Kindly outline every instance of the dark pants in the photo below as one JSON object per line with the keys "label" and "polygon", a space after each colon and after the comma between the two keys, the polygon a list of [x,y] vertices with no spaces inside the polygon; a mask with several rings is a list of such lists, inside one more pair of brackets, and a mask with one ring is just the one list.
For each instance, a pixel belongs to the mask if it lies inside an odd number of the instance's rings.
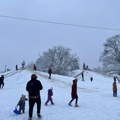
{"label": "dark pants", "polygon": [[49,79],[51,79],[51,73],[49,73]]}
{"label": "dark pants", "polygon": [[117,97],[117,90],[113,90],[113,96],[116,97]]}
{"label": "dark pants", "polygon": [[23,109],[19,108],[19,110],[20,114],[22,110],[22,113],[26,112],[25,111],[25,109]]}
{"label": "dark pants", "polygon": [[54,104],[51,96],[48,96],[48,98],[45,104],[46,106],[50,100],[51,104]]}
{"label": "dark pants", "polygon": [[84,81],[84,76],[82,76],[82,81]]}
{"label": "dark pants", "polygon": [[4,83],[0,83],[0,89],[4,87]]}
{"label": "dark pants", "polygon": [[19,104],[19,111],[20,113],[24,113],[25,111],[25,104],[21,104],[20,106]]}
{"label": "dark pants", "polygon": [[74,99],[75,101],[75,105],[77,105],[78,100],[78,96],[74,97],[73,97],[69,103],[70,105]]}
{"label": "dark pants", "polygon": [[37,98],[29,98],[29,117],[32,118],[33,110],[33,108],[36,102],[37,105],[37,114],[40,114],[41,106],[41,98],[39,97]]}

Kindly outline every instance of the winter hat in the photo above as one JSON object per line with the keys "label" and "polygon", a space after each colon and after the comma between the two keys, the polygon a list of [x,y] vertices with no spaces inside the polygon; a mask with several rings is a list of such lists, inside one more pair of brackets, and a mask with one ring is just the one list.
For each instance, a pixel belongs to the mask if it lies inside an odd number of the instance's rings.
{"label": "winter hat", "polygon": [[32,74],[31,77],[31,79],[36,79],[37,77],[37,75],[36,74]]}
{"label": "winter hat", "polygon": [[25,99],[26,95],[22,94],[21,98],[22,97],[24,97]]}

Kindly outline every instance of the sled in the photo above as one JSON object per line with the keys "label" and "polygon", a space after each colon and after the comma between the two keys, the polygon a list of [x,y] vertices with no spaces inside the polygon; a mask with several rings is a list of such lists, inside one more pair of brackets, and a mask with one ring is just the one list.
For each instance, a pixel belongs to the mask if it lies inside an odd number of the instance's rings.
{"label": "sled", "polygon": [[15,107],[15,110],[13,110],[14,113],[18,115],[21,114],[17,109],[17,107]]}

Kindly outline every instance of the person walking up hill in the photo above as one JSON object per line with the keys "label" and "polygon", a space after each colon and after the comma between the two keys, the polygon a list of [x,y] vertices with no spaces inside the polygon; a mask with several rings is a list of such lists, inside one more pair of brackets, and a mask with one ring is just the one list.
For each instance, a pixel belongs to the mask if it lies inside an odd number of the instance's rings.
{"label": "person walking up hill", "polygon": [[77,88],[77,79],[74,79],[73,82],[71,93],[71,95],[72,99],[70,101],[68,105],[71,106],[71,104],[73,101],[74,99],[75,101],[75,107],[78,107],[78,101]]}

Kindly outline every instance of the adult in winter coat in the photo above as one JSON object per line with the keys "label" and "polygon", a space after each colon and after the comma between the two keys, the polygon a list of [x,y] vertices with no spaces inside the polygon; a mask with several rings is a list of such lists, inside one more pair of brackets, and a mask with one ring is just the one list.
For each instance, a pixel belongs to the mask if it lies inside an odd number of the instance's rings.
{"label": "adult in winter coat", "polygon": [[75,100],[75,107],[78,107],[78,103],[77,105],[78,100],[77,89],[77,79],[74,79],[73,82],[71,94],[72,99],[71,100],[68,105],[71,106],[72,101]]}
{"label": "adult in winter coat", "polygon": [[37,79],[37,75],[36,74],[32,74],[31,76],[31,80],[27,83],[26,88],[27,92],[28,90],[29,104],[29,120],[32,120],[33,108],[36,102],[37,104],[37,115],[39,119],[41,116],[40,112],[41,108],[41,103],[40,90],[44,89],[43,88],[43,87],[40,81],[38,80]]}
{"label": "adult in winter coat", "polygon": [[51,79],[52,69],[50,68],[48,69],[49,79]]}
{"label": "adult in winter coat", "polygon": [[35,64],[33,66],[33,70],[37,70],[37,68]]}
{"label": "adult in winter coat", "polygon": [[4,75],[1,75],[0,80],[0,89],[4,87]]}
{"label": "adult in winter coat", "polygon": [[117,88],[116,79],[114,79],[113,86],[113,96],[116,97],[117,97]]}
{"label": "adult in winter coat", "polygon": [[50,101],[52,105],[54,105],[52,97],[53,95],[53,89],[52,86],[49,90],[48,88],[48,97],[46,103],[45,101],[45,105],[47,105],[49,101]]}

